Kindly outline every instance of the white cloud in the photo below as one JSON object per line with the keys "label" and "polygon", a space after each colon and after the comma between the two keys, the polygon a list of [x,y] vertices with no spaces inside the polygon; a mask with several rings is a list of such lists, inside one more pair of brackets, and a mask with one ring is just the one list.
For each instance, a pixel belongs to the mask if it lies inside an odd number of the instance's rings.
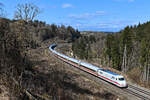
{"label": "white cloud", "polygon": [[105,15],[105,12],[103,11],[97,11],[94,13],[90,13],[76,14],[71,14],[70,13],[69,18],[78,19],[89,19],[95,17],[97,17]]}
{"label": "white cloud", "polygon": [[64,4],[63,3],[62,8],[73,8],[73,5],[71,4]]}
{"label": "white cloud", "polygon": [[119,31],[128,25],[134,25],[138,23],[136,22],[131,21],[125,20],[127,21],[123,20],[119,20],[121,21],[117,21],[103,22],[97,22],[93,23],[92,21],[92,23],[88,22],[79,23],[74,21],[75,22],[68,23],[75,28],[79,29],[80,30],[92,30],[107,31]]}
{"label": "white cloud", "polygon": [[107,22],[103,21],[104,22],[88,22],[90,21],[86,22],[88,21],[83,22],[79,22],[82,20],[79,21],[75,20],[73,21],[69,21],[61,22],[59,25],[63,24],[67,26],[70,25],[73,27],[82,31],[84,30],[89,31],[87,30],[92,31],[92,30],[95,31],[109,31],[114,32],[119,31],[128,25],[134,25],[139,23],[137,22],[126,20],[120,20],[119,22],[119,20]]}

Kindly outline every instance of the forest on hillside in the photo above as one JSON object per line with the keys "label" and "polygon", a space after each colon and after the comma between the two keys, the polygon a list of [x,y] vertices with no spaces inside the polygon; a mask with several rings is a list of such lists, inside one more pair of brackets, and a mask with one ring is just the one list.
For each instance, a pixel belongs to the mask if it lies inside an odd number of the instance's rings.
{"label": "forest on hillside", "polygon": [[112,67],[116,68],[116,69],[120,70],[125,73],[132,70],[133,69],[139,70],[139,73],[136,73],[136,74],[140,75],[134,78],[138,78],[138,81],[142,81],[146,83],[149,83],[149,79],[150,77],[149,73],[150,67],[149,62],[150,64],[149,56],[150,58],[150,22],[147,22],[147,23],[136,25],[138,26],[130,27],[128,26],[123,30],[119,33],[115,34],[116,35],[112,34],[108,35],[106,39],[106,45],[105,49],[106,59],[108,59],[108,63],[112,63]]}
{"label": "forest on hillside", "polygon": [[[74,39],[79,37],[80,35],[80,33],[76,30],[71,27],[72,26],[65,27],[64,25],[60,26],[57,26],[53,24],[52,25],[48,25],[43,22],[35,20],[36,21],[28,21],[28,22],[24,20],[11,20],[4,18],[0,18],[0,64],[0,79],[3,80],[2,83],[6,83],[5,86],[8,87],[11,94],[9,95],[13,96],[18,97],[19,100],[23,97],[23,88],[21,83],[22,83],[23,75],[28,72],[33,71],[32,68],[32,63],[28,58],[27,54],[28,50],[37,48],[41,46],[41,42],[42,42],[48,39],[64,40],[69,42],[70,41],[74,41]],[[19,84],[15,84],[15,82],[17,83]]]}
{"label": "forest on hillside", "polygon": [[82,59],[84,59],[91,60],[96,58],[101,59],[100,62],[101,60],[100,64],[107,67],[111,67],[120,71],[123,73],[127,74],[133,81],[139,83],[143,83],[149,86],[150,76],[150,29],[150,22],[146,22],[146,23],[133,26],[128,26],[124,29],[119,32],[110,34],[105,34],[104,36],[101,32],[97,37],[97,33],[96,35],[87,36],[87,35],[81,37],[76,41],[73,44],[72,49],[74,53],[74,56],[76,56]]}
{"label": "forest on hillside", "polygon": [[[66,26],[62,25],[59,26],[54,24],[47,24],[44,22],[37,20],[33,19],[38,13],[38,7],[32,4],[20,4],[16,7],[18,7],[14,13],[14,19],[10,20],[11,19],[6,18],[2,12],[2,8],[0,8],[1,13],[0,16],[0,53],[0,83],[4,85],[8,89],[9,93],[9,97],[16,97],[15,100],[20,100],[25,98],[27,100],[24,86],[25,86],[29,85],[25,82],[23,82],[24,79],[27,73],[27,75],[30,73],[34,73],[33,68],[33,62],[31,62],[27,55],[28,51],[31,49],[35,49],[40,47],[42,42],[48,40],[48,39],[59,40],[63,40],[67,42],[71,42],[80,37],[80,32],[70,26]],[[29,8],[28,9],[28,10],[25,9]],[[38,83],[41,84],[43,83]],[[53,95],[56,96],[58,95]]]}

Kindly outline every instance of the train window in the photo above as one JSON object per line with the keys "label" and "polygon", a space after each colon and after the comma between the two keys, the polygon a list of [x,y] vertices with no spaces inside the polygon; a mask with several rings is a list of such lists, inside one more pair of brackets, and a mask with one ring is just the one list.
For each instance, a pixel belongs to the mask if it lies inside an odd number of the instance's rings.
{"label": "train window", "polygon": [[112,79],[114,79],[116,78],[112,76]]}
{"label": "train window", "polygon": [[123,78],[119,78],[120,81],[123,81],[125,79]]}

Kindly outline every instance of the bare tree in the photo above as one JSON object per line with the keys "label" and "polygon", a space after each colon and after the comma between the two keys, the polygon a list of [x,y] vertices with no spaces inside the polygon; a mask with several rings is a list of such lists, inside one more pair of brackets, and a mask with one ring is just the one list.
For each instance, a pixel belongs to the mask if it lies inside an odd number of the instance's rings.
{"label": "bare tree", "polygon": [[14,18],[18,20],[22,20],[29,21],[33,20],[35,17],[41,13],[40,9],[35,5],[31,3],[27,3],[25,4],[18,4],[17,6],[17,10],[15,11]]}

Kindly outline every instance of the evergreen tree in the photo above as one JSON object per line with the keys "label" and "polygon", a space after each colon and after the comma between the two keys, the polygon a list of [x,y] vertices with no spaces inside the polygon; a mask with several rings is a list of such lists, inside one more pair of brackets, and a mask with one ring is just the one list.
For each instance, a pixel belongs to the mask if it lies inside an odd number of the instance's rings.
{"label": "evergreen tree", "polygon": [[120,39],[121,43],[120,44],[120,49],[121,51],[120,52],[122,56],[120,57],[122,60],[122,69],[121,70],[126,73],[128,69],[128,63],[129,57],[132,51],[132,41],[133,35],[128,25],[121,34]]}
{"label": "evergreen tree", "polygon": [[108,59],[109,63],[110,62],[112,55],[111,56],[112,46],[112,42],[114,39],[113,40],[114,36],[112,34],[108,34],[106,38],[105,47],[106,45],[105,50],[105,54],[107,55]]}

